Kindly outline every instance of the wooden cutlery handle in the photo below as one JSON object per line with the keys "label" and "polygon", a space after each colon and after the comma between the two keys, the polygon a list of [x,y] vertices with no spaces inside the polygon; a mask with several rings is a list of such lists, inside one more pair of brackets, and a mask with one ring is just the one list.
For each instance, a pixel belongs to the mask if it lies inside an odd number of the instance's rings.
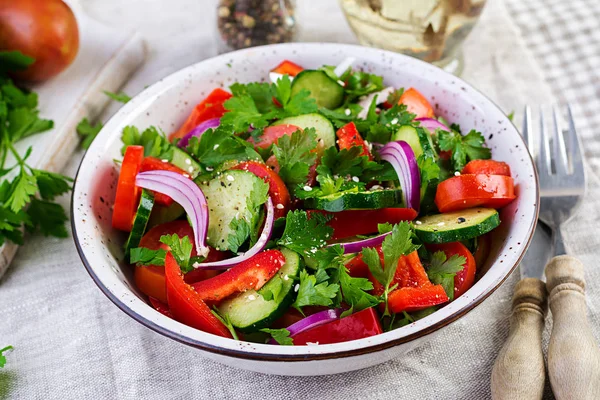
{"label": "wooden cutlery handle", "polygon": [[513,311],[510,321],[510,328],[509,337],[498,355],[492,371],[491,384],[492,399],[519,400],[541,399],[543,394],[545,378],[545,370],[542,346],[542,333],[544,326],[544,319],[547,308],[547,294],[545,285],[541,280],[533,278],[525,278],[516,285],[513,297]]}
{"label": "wooden cutlery handle", "polygon": [[547,286],[549,293],[549,303],[553,318],[553,325],[548,352],[548,366],[550,382],[555,396],[558,400],[565,399],[600,399],[600,350],[588,324],[586,313],[587,309],[584,291],[585,287],[583,264],[575,258],[568,256],[559,256],[552,259],[546,267]]}

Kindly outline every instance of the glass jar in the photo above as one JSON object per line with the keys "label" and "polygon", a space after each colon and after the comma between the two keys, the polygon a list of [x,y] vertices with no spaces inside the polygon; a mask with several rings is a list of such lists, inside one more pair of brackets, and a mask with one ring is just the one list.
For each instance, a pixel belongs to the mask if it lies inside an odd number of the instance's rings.
{"label": "glass jar", "polygon": [[217,10],[219,32],[226,50],[235,50],[255,46],[278,43],[289,42],[293,40],[296,32],[296,26],[294,17],[295,5],[293,0],[220,0]]}

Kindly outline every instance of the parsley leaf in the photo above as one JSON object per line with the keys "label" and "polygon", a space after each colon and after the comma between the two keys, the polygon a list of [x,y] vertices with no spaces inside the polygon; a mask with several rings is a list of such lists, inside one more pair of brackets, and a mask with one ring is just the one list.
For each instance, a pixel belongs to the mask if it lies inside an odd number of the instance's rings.
{"label": "parsley leaf", "polygon": [[3,74],[7,72],[24,70],[32,64],[34,63],[35,59],[22,53],[18,51],[0,51],[0,74]]}
{"label": "parsley leaf", "polygon": [[11,183],[11,191],[9,196],[6,200],[4,204],[5,207],[9,207],[15,213],[24,208],[29,203],[31,199],[38,191],[37,182],[34,176],[29,174],[24,168],[21,168],[20,172]]}
{"label": "parsley leaf", "polygon": [[95,138],[100,131],[103,127],[102,122],[98,121],[96,125],[92,125],[87,118],[83,118],[78,124],[76,130],[78,134],[83,140],[80,146],[84,149],[88,149]]}
{"label": "parsley leaf", "polygon": [[68,233],[65,227],[65,223],[67,220],[67,216],[62,206],[56,203],[35,198],[32,199],[26,212],[30,220],[30,224],[27,229],[32,232],[38,229],[45,235],[48,236],[48,235],[63,238],[68,236]]}
{"label": "parsley leaf", "polygon": [[193,247],[190,241],[189,237],[185,236],[183,238],[179,238],[177,234],[173,234],[171,235],[164,235],[160,237],[160,242],[165,244],[169,246],[171,250],[169,250],[177,262],[181,269],[184,274],[189,272],[193,270],[193,262],[191,262],[191,255]]}
{"label": "parsley leaf", "polygon": [[448,260],[446,254],[442,251],[438,251],[432,254],[430,265],[427,269],[427,274],[432,283],[437,284],[441,284],[446,292],[446,293],[451,301],[454,297],[454,278],[456,274],[464,269],[466,261],[466,257],[454,254]]}
{"label": "parsley leaf", "polygon": [[11,346],[7,346],[1,349],[0,350],[0,368],[4,368],[4,367],[6,364],[6,357],[4,353],[9,351],[13,350],[13,347]]}
{"label": "parsley leaf", "polygon": [[309,257],[317,252],[319,248],[323,247],[327,244],[326,241],[332,237],[333,229],[326,225],[328,218],[321,214],[317,213],[311,214],[310,220],[306,211],[300,210],[287,212],[285,230],[276,244],[287,248],[298,253]]}
{"label": "parsley leaf", "polygon": [[346,267],[342,264],[340,265],[339,280],[343,298],[346,303],[351,305],[354,311],[355,312],[378,305],[380,301],[378,298],[366,292],[373,289],[373,284],[368,279],[350,276]]}
{"label": "parsley leaf", "polygon": [[316,153],[313,152],[317,145],[316,135],[314,127],[300,131],[293,132],[291,136],[287,135],[281,137],[276,144],[273,145],[273,152],[277,160],[280,167],[279,175],[287,185],[294,185],[306,182],[310,167],[316,160]]}
{"label": "parsley leaf", "polygon": [[389,315],[388,304],[388,295],[390,291],[390,286],[393,281],[398,265],[400,257],[407,255],[418,249],[420,247],[412,243],[412,232],[410,223],[402,222],[393,226],[392,233],[385,238],[381,246],[383,255],[383,266],[378,251],[372,248],[362,248],[363,261],[368,265],[370,271],[378,282],[382,284],[385,290],[383,296],[386,306],[384,316]]}
{"label": "parsley leaf", "polygon": [[231,232],[228,237],[228,249],[237,253],[239,249],[250,236],[251,240],[250,246],[254,244],[258,238],[258,231],[260,227],[262,206],[268,200],[268,195],[269,185],[262,180],[256,180],[252,189],[247,199],[247,207],[250,216],[249,220],[246,216],[235,217],[230,223]]}
{"label": "parsley leaf", "polygon": [[290,336],[290,332],[285,328],[277,329],[264,328],[259,331],[270,334],[273,339],[280,345],[293,345],[293,340]]}
{"label": "parsley leaf", "polygon": [[61,195],[70,191],[71,187],[70,183],[74,180],[61,174],[53,173],[44,170],[32,169],[33,174],[36,179],[40,196],[45,200],[52,200],[57,196]]}
{"label": "parsley leaf", "polygon": [[414,119],[416,115],[409,112],[405,104],[395,104],[392,108],[382,111],[378,114],[369,115],[366,120],[359,120],[355,121],[357,128],[366,139],[369,142],[385,144],[389,142],[393,133],[397,131],[402,125],[415,125]]}
{"label": "parsley leaf", "polygon": [[229,226],[232,231],[228,236],[228,249],[233,252],[237,253],[239,249],[248,238],[250,235],[250,226],[247,220],[243,218],[233,218],[230,223]]}
{"label": "parsley leaf", "polygon": [[451,159],[454,170],[459,172],[465,166],[468,160],[483,159],[487,159],[491,158],[491,150],[484,146],[485,140],[482,134],[476,130],[472,130],[466,135],[462,135],[455,131],[449,131],[438,130],[438,141],[440,149],[444,151],[452,151],[452,155]]}
{"label": "parsley leaf", "polygon": [[326,281],[317,284],[317,280],[315,275],[311,275],[303,269],[300,274],[300,282],[297,297],[292,306],[302,312],[302,307],[312,305],[330,306],[334,303],[332,299],[337,296],[339,289],[339,284],[330,284]]}
{"label": "parsley leaf", "polygon": [[146,157],[150,156],[162,159],[172,160],[173,146],[169,141],[164,132],[159,131],[156,127],[151,126],[146,129],[140,134],[139,130],[134,126],[127,126],[123,129],[121,138],[123,145],[121,149],[122,154],[124,154],[127,147],[131,145],[139,145],[144,147],[144,156]]}
{"label": "parsley leaf", "polygon": [[131,100],[131,97],[122,91],[118,93],[114,93],[106,90],[102,92],[113,100],[120,102],[125,104]]}
{"label": "parsley leaf", "polygon": [[153,250],[143,247],[139,247],[137,248],[132,248],[130,251],[130,258],[129,263],[139,265],[137,266],[156,265],[160,266],[164,265],[166,254],[166,250],[162,249]]}

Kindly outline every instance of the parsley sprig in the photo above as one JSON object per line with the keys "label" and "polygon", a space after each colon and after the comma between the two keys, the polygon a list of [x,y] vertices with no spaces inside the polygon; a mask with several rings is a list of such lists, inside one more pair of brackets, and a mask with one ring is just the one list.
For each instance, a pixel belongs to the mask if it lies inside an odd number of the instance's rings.
{"label": "parsley sprig", "polygon": [[491,159],[491,150],[485,146],[485,139],[481,133],[475,130],[472,130],[464,136],[455,130],[447,131],[439,130],[437,138],[440,149],[444,151],[452,151],[451,161],[454,171],[461,171],[468,161],[478,159]]}
{"label": "parsley sprig", "polygon": [[284,328],[280,329],[276,329],[264,328],[259,331],[267,333],[280,345],[293,345],[293,340],[290,336],[290,332]]}
{"label": "parsley sprig", "polygon": [[453,300],[454,296],[454,280],[456,273],[457,273],[463,270],[466,262],[466,257],[455,254],[448,258],[445,253],[441,251],[436,251],[431,258],[430,265],[427,269],[427,274],[431,282],[435,284],[441,284],[450,300]]}
{"label": "parsley sprig", "polygon": [[4,367],[6,364],[6,357],[4,353],[9,351],[13,350],[13,347],[9,345],[1,349],[0,350],[0,368],[4,368]]}

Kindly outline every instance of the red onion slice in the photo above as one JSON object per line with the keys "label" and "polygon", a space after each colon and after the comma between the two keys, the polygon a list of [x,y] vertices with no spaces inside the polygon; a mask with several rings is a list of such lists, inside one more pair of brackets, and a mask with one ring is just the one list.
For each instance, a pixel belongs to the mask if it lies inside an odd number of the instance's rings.
{"label": "red onion slice", "polygon": [[270,239],[272,232],[274,221],[274,207],[271,198],[269,197],[266,204],[267,208],[267,214],[262,232],[257,241],[248,251],[235,257],[228,259],[214,262],[204,263],[194,263],[193,268],[212,269],[227,269],[250,258],[263,250]]}
{"label": "red onion slice", "polygon": [[345,254],[353,253],[357,253],[361,251],[365,247],[375,247],[381,244],[387,235],[388,235],[392,232],[387,232],[377,236],[357,241],[354,242],[344,243],[329,244],[328,247],[339,245],[343,248]]}
{"label": "red onion slice", "polygon": [[409,144],[404,141],[398,141],[396,142],[391,142],[385,145],[380,152],[381,159],[389,162],[397,173],[403,193],[406,208],[414,208],[418,213],[420,206],[420,175],[415,155]]}
{"label": "red onion slice", "polygon": [[200,138],[205,131],[210,128],[217,128],[220,124],[220,118],[214,118],[205,121],[201,123],[189,132],[179,141],[177,145],[181,148],[185,148],[189,143],[189,142],[192,137],[196,137]]}
{"label": "red onion slice", "polygon": [[433,132],[437,129],[441,129],[446,131],[450,131],[450,129],[436,119],[432,118],[418,118],[414,120],[420,122],[421,127],[423,127],[427,129],[431,132]]}
{"label": "red onion slice", "polygon": [[205,257],[208,255],[209,249],[205,242],[208,224],[208,206],[204,195],[200,188],[192,181],[178,173],[170,171],[150,171],[139,173],[136,178],[136,186],[155,191],[166,195],[182,206],[190,218],[194,234],[194,240],[198,254]]}
{"label": "red onion slice", "polygon": [[[319,312],[311,315],[293,324],[286,328],[290,333],[291,337],[302,332],[310,329],[339,319],[343,311],[340,307],[335,309],[330,309]],[[270,339],[268,343],[277,345],[278,344],[274,339]]]}

